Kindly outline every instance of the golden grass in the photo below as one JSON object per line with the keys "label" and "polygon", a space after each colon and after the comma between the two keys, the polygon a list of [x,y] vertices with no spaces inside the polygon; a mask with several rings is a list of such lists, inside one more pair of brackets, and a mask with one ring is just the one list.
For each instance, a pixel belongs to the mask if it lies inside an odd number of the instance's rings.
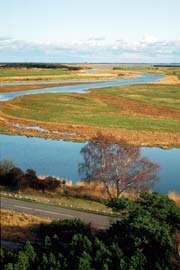
{"label": "golden grass", "polygon": [[[102,182],[91,182],[81,181],[74,183],[73,184],[70,180],[69,182],[66,182],[67,194],[72,195],[70,196],[86,197],[93,199],[105,200],[103,199],[109,199],[108,195]],[[137,199],[138,195],[137,192],[133,192],[129,193],[127,192],[123,192],[122,195],[123,196],[133,200],[136,199]],[[109,187],[110,193],[113,195],[111,196],[116,196],[116,189],[113,185],[112,187]],[[108,209],[103,209],[106,210]]]}
{"label": "golden grass", "polygon": [[175,85],[179,85],[180,83],[180,81],[177,76],[173,75],[167,75],[159,81],[158,82],[150,83],[151,84],[166,84]]}
{"label": "golden grass", "polygon": [[176,205],[179,207],[180,207],[180,193],[179,193],[172,191],[168,193],[168,196],[171,200],[175,201]]}
{"label": "golden grass", "polygon": [[46,218],[42,218],[28,214],[20,213],[14,211],[3,209],[1,209],[1,218],[0,222],[1,230],[1,239],[10,241],[14,241],[23,242],[27,240],[35,240],[37,236],[34,230],[40,223],[45,222],[47,223],[51,221],[50,219]]}

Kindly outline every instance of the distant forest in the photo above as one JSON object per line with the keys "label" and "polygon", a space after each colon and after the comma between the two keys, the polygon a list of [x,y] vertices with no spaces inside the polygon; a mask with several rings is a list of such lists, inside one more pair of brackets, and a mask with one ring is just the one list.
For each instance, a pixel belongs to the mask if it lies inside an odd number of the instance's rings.
{"label": "distant forest", "polygon": [[25,68],[29,69],[33,68],[48,69],[58,69],[75,70],[79,70],[82,68],[79,66],[67,65],[63,64],[53,63],[0,63],[0,68]]}
{"label": "distant forest", "polygon": [[180,64],[154,64],[153,67],[167,67],[174,68],[179,67],[180,69]]}

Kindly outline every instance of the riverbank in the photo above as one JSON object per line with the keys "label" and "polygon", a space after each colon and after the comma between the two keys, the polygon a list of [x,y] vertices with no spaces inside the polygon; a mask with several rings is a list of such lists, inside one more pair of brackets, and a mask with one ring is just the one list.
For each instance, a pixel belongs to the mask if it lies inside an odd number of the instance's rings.
{"label": "riverbank", "polygon": [[85,84],[94,84],[94,82],[88,81],[86,82],[66,82],[52,83],[34,84],[15,85],[0,85],[0,93],[15,92],[23,91],[28,90],[42,89],[47,88],[61,87],[66,86],[82,85]]}
{"label": "riverbank", "polygon": [[106,137],[112,136],[115,143],[125,139],[129,143],[134,145],[143,146],[180,147],[180,141],[179,92],[179,85],[142,84],[142,85],[117,86],[107,88],[95,89],[83,94],[73,93],[51,93],[22,96],[6,102],[1,102],[0,123],[0,132],[6,134],[20,134],[30,136],[36,136],[48,138],[72,140],[89,140],[97,136],[98,133],[102,133]]}
{"label": "riverbank", "polygon": [[[48,138],[57,139],[62,139],[72,141],[87,141],[92,139],[96,137],[99,133],[103,134],[104,138],[108,138],[111,136],[114,143],[125,141],[132,145],[143,146],[155,146],[165,148],[180,147],[180,133],[159,132],[149,131],[140,131],[112,128],[111,129],[107,128],[91,127],[83,125],[75,125],[47,123],[44,123],[40,121],[36,121],[24,120],[11,117],[4,116],[0,114],[0,134],[17,135],[22,135],[34,137]],[[33,127],[39,127],[40,129],[44,129],[44,131],[40,131]],[[22,126],[24,125],[28,126],[28,129]]]}
{"label": "riverbank", "polygon": [[165,75],[161,80],[157,82],[151,83],[149,84],[158,84],[173,85],[180,85],[180,81],[178,77],[179,76],[171,75]]}

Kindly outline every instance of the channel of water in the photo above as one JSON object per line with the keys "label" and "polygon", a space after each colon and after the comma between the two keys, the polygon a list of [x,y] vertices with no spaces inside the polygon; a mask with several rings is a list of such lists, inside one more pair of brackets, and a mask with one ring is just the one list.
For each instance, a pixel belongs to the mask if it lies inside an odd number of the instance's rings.
{"label": "channel of water", "polygon": [[[67,141],[28,137],[22,136],[12,136],[0,134],[0,159],[6,158],[13,160],[16,164],[24,170],[28,168],[32,168],[36,171],[38,175],[52,175],[71,180],[75,182],[81,179],[78,173],[78,164],[82,161],[81,150],[87,142],[81,143]],[[158,174],[159,180],[155,184],[153,188],[154,191],[158,191],[164,194],[168,193],[168,191],[172,190],[180,192],[180,149],[175,148],[167,150],[155,147],[140,147],[141,155],[146,157],[160,165],[160,169]],[[111,86],[134,84],[142,84],[148,82],[152,82],[160,80],[163,76],[145,74],[137,78],[121,79],[99,83],[71,86],[59,87],[15,92],[7,93],[0,93],[0,101],[3,101],[15,98],[17,96],[32,94],[45,93],[49,92],[53,93],[58,92],[78,92],[83,93],[91,88],[99,88]]]}

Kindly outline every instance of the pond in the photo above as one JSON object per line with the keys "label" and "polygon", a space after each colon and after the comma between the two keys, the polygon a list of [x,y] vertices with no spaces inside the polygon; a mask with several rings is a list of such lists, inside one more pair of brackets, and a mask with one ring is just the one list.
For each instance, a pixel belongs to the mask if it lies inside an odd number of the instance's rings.
{"label": "pond", "polygon": [[[6,158],[14,161],[16,165],[25,170],[32,167],[37,173],[39,175],[48,175],[57,176],[62,178],[71,180],[74,182],[78,181],[80,178],[78,171],[78,164],[83,161],[80,151],[88,142],[81,143],[59,140],[45,139],[33,137],[0,135],[0,159]],[[180,149],[175,148],[167,150],[154,147],[143,147],[140,149],[141,155],[146,157],[150,160],[160,165],[160,169],[158,174],[159,180],[154,184],[153,190],[165,194],[172,190],[180,192]]]}

